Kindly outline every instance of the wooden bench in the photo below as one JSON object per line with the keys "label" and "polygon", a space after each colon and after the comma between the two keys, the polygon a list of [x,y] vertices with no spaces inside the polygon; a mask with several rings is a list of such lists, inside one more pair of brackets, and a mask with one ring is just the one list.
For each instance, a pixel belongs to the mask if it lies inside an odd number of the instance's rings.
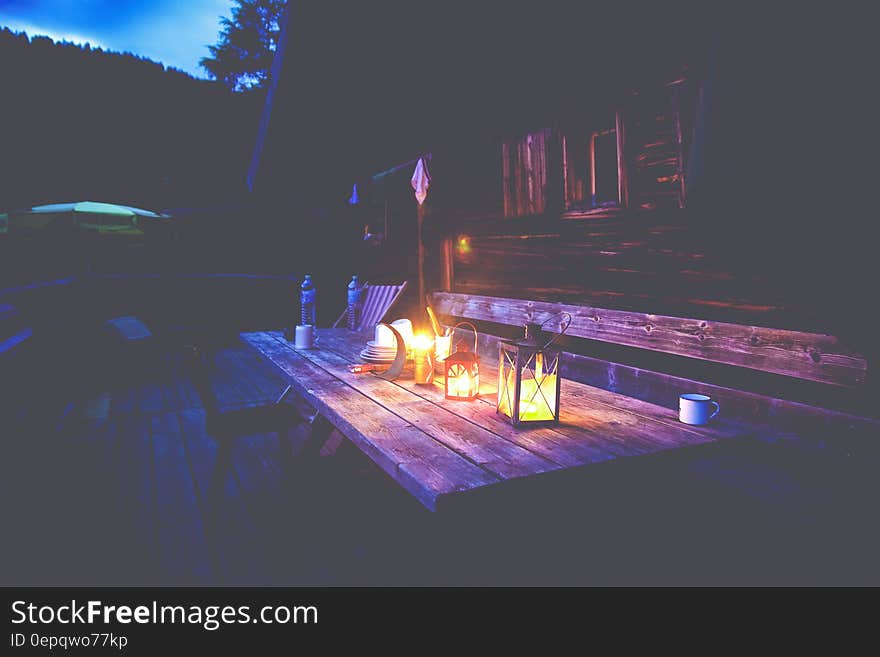
{"label": "wooden bench", "polygon": [[[842,344],[834,336],[593,307],[441,292],[434,292],[429,302],[450,323],[464,319],[489,327],[479,348],[496,359],[498,338],[491,333],[506,329],[506,334],[517,334],[525,323],[550,320],[564,312],[573,318],[566,335],[579,340],[577,345],[589,353],[591,344],[605,343],[637,349],[637,354],[664,354],[784,377],[788,380],[807,381],[829,388],[854,390],[866,386],[868,365],[865,358]],[[829,418],[841,417],[832,410],[799,408],[804,406],[692,379],[576,353],[569,353],[564,374],[569,378],[670,407],[675,406],[679,392],[706,392],[720,398],[726,415],[739,415],[748,407],[753,418],[766,420],[782,411],[809,416],[810,421],[823,414]]]}
{"label": "wooden bench", "polygon": [[[806,381],[832,391],[864,391],[868,378],[867,360],[832,336],[575,305],[440,292],[429,295],[429,302],[448,325],[466,319],[487,330],[480,334],[479,349],[488,367],[497,367],[499,332],[508,337],[519,335],[525,322],[545,322],[564,312],[572,316],[562,368],[564,378],[623,395],[615,397],[614,405],[652,403],[677,412],[678,394],[689,392],[708,394],[720,402],[721,412],[715,428],[738,427],[738,434],[752,437],[739,440],[736,446],[725,446],[725,458],[714,454],[691,466],[694,471],[717,480],[727,480],[753,497],[761,497],[754,489],[758,477],[746,470],[770,460],[777,471],[776,481],[791,479],[785,468],[795,471],[796,479],[811,467],[804,462],[812,459],[827,482],[829,462],[844,463],[837,480],[844,480],[861,463],[880,463],[880,421],[873,418],[718,384],[586,355],[600,342],[635,348],[634,363],[658,352],[697,361],[707,361],[776,377],[784,390],[786,380]],[[725,470],[725,478],[712,475]]]}

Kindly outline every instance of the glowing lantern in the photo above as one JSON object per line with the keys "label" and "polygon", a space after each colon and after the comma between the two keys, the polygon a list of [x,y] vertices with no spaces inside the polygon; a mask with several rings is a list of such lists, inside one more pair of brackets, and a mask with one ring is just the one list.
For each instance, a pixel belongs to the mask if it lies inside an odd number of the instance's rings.
{"label": "glowing lantern", "polygon": [[474,351],[469,351],[465,343],[460,343],[456,347],[456,351],[451,354],[444,359],[445,377],[445,398],[451,400],[470,401],[475,400],[479,394],[479,357],[476,353],[478,336],[476,329],[471,323],[463,322],[455,326],[468,325],[474,330]]}
{"label": "glowing lantern", "polygon": [[504,340],[499,343],[499,376],[497,412],[507,417],[514,426],[525,424],[558,422],[559,410],[561,374],[560,369],[561,350],[551,345],[568,327],[571,321],[570,315],[562,331],[547,342],[538,337],[542,325],[530,324],[525,325],[524,337],[515,341]]}

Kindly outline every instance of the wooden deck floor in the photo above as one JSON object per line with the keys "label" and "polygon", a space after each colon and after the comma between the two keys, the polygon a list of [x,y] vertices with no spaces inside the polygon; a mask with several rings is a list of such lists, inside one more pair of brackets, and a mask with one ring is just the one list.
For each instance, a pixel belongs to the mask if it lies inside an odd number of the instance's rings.
{"label": "wooden deck floor", "polygon": [[[358,583],[359,552],[364,542],[350,531],[328,537],[326,529],[340,523],[355,531],[345,513],[330,522],[305,527],[304,519],[291,516],[291,503],[279,470],[279,437],[275,433],[241,436],[233,447],[232,467],[225,479],[223,500],[208,500],[208,485],[216,459],[217,445],[205,431],[205,413],[182,354],[163,354],[151,362],[140,362],[135,376],[89,390],[71,391],[73,399],[35,400],[7,435],[12,452],[4,462],[4,516],[10,530],[3,561],[3,583],[136,584],[239,584],[264,585]],[[345,499],[348,488],[328,486],[314,503],[328,515],[343,509],[355,510],[374,496],[386,496],[391,483],[370,475],[369,463],[344,447],[333,456],[333,475],[362,483],[354,487],[360,500]],[[286,385],[272,369],[241,347],[218,352],[211,376],[243,388],[242,394],[278,395]]]}
{"label": "wooden deck floor", "polygon": [[[491,506],[475,500],[471,517],[442,518],[425,511],[358,452],[346,444],[314,472],[312,484],[292,490],[281,472],[277,434],[244,435],[236,443],[218,514],[209,514],[208,485],[218,448],[205,431],[205,414],[182,354],[165,353],[139,363],[132,377],[109,377],[100,384],[32,400],[15,425],[5,428],[1,499],[4,529],[0,578],[3,584],[214,584],[269,585],[303,584],[784,583],[877,583],[879,570],[873,563],[878,534],[868,516],[877,487],[868,463],[836,463],[827,453],[795,463],[784,445],[713,445],[648,458],[591,466],[589,480],[571,495],[570,478],[557,484],[549,477],[550,494],[540,497],[533,488],[503,492],[517,503]],[[280,391],[285,385],[274,370],[241,345],[219,352],[214,375],[253,394]]]}

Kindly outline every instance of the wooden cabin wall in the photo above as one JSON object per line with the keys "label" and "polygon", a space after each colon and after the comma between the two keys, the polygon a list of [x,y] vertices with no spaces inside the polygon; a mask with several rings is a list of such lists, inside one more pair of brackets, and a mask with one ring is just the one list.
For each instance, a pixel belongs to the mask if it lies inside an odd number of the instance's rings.
{"label": "wooden cabin wall", "polygon": [[[873,368],[879,356],[871,318],[874,312],[867,279],[852,277],[854,264],[846,265],[836,245],[849,242],[845,229],[842,236],[802,234],[792,243],[799,215],[794,215],[760,247],[750,244],[755,221],[749,219],[744,230],[730,217],[679,210],[593,213],[587,218],[548,216],[469,222],[447,239],[451,275],[437,288],[465,294],[579,304],[598,307],[834,335],[848,348],[865,356],[868,363],[867,383],[854,389],[831,390],[832,386],[804,383],[740,368],[724,367],[593,342],[577,346],[564,341],[567,350],[639,368],[858,414],[876,414],[878,378]],[[878,265],[865,263],[866,269],[876,272]],[[498,333],[499,327],[490,326],[483,329]]]}
{"label": "wooden cabin wall", "polygon": [[[686,179],[691,161],[702,81],[683,72],[619,98],[615,103],[606,98],[601,107],[576,123],[504,138],[500,144],[502,219],[484,211],[449,218],[451,265],[443,280],[455,292],[590,304],[604,307],[816,331],[828,328],[799,281],[799,265],[787,268],[777,255],[790,246],[792,230],[800,230],[799,218],[787,213],[772,217],[773,227],[764,220],[770,210],[759,196],[752,200],[723,198],[733,186],[733,177],[724,171],[726,186],[707,203],[704,196],[689,206]],[[731,148],[713,133],[713,147]],[[751,162],[725,164],[755,171]],[[606,150],[600,163],[594,144],[598,142]]]}
{"label": "wooden cabin wall", "polygon": [[[461,224],[449,238],[451,261],[450,290],[462,293],[587,304],[603,307],[834,334],[844,333],[847,324],[858,324],[856,307],[847,314],[832,310],[834,287],[853,283],[834,279],[833,261],[816,260],[819,244],[808,245],[805,234],[795,249],[791,243],[791,230],[797,215],[774,231],[765,230],[756,244],[754,222],[743,217],[723,217],[685,210],[609,212],[544,216],[513,220],[479,220]],[[822,288],[813,283],[821,275]],[[828,258],[835,257],[829,244]],[[819,234],[810,241],[824,239]]]}
{"label": "wooden cabin wall", "polygon": [[[822,123],[815,99],[821,92],[803,80],[798,86],[804,101],[792,102],[792,87],[776,88],[777,72],[756,61],[745,73],[739,63],[735,75],[720,67],[707,93],[703,78],[676,79],[619,99],[616,118],[608,104],[577,126],[565,125],[544,134],[545,213],[523,214],[513,165],[524,136],[507,137],[498,147],[496,165],[506,180],[496,187],[502,212],[443,208],[443,224],[448,238],[449,270],[442,275],[443,288],[465,293],[591,304],[595,306],[835,334],[865,353],[876,350],[871,334],[869,270],[876,273],[871,222],[843,206],[850,189],[836,182],[843,163],[825,141],[838,141],[834,135],[813,139],[808,128]],[[592,132],[623,125],[623,164],[629,190],[615,207],[593,207],[585,145]],[[733,103],[739,98],[761,100],[740,105]],[[554,144],[559,144],[559,159],[554,158]],[[817,145],[804,153],[804,143]],[[559,185],[553,184],[558,167]]]}

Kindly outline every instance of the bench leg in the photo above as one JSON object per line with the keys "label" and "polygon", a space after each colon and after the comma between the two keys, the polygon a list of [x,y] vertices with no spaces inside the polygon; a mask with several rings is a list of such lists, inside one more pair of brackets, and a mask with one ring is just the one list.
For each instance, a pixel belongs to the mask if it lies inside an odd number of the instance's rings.
{"label": "bench leg", "polygon": [[334,428],[320,449],[320,455],[323,457],[333,456],[345,440],[345,436],[340,432]]}
{"label": "bench leg", "polygon": [[289,437],[286,431],[279,431],[279,445],[281,450],[282,484],[279,493],[281,497],[279,506],[285,517],[280,534],[283,551],[294,566],[294,570],[302,575],[307,575],[314,557],[307,556],[314,552],[315,536],[316,529],[320,526],[324,514],[323,465],[320,455],[320,449],[334,428],[319,416],[310,424],[297,426],[295,435]]}
{"label": "bench leg", "polygon": [[309,448],[309,452],[312,458],[319,456],[322,448],[324,444],[336,430],[334,426],[320,414],[315,417],[312,423],[307,444]]}
{"label": "bench leg", "polygon": [[285,494],[291,503],[309,513],[321,505],[315,503],[322,495],[322,488],[324,484],[327,461],[326,456],[334,453],[344,438],[326,419],[318,415],[308,428],[305,437],[300,437],[299,444],[295,446],[289,441],[285,441],[283,435],[279,433],[279,438],[282,442],[282,463],[285,486]]}
{"label": "bench leg", "polygon": [[[306,431],[298,440],[289,441],[282,450],[291,457],[286,459],[295,469],[299,468],[308,467],[322,454],[322,448],[332,436],[336,429],[320,415],[316,415],[311,422],[306,420],[294,429]],[[287,430],[291,427],[279,427],[278,434],[280,440],[286,437]]]}

